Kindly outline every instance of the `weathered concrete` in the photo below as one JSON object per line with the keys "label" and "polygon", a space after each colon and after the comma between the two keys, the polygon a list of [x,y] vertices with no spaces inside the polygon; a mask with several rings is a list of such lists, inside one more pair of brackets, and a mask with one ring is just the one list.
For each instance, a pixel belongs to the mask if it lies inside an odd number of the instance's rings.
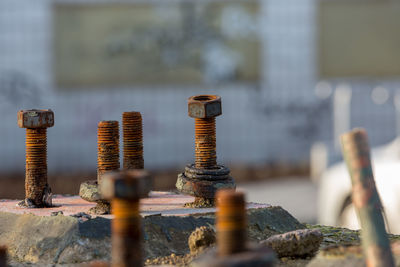
{"label": "weathered concrete", "polygon": [[[68,264],[98,260],[110,260],[110,240],[111,232],[110,228],[112,215],[89,217],[83,213],[76,217],[68,216],[81,212],[85,212],[95,205],[76,197],[56,197],[54,202],[62,205],[61,207],[42,209],[23,209],[15,207],[16,201],[0,201],[0,244],[4,243],[8,245],[10,257],[13,261],[35,263],[40,265],[47,264]],[[184,203],[193,201],[193,198],[165,192],[153,192],[150,198],[141,201],[141,213],[143,217],[145,258],[149,259],[166,256],[173,254],[181,255],[189,253],[188,237],[197,227],[214,225],[214,215],[215,209],[192,209],[183,207]],[[259,241],[265,239],[274,234],[282,233],[305,227],[282,208],[259,204],[248,204],[249,238],[254,241]],[[60,212],[64,213],[56,216],[50,216],[52,212]]]}
{"label": "weathered concrete", "polygon": [[[321,250],[315,258],[309,263],[308,267],[332,267],[336,266],[347,267],[365,267],[366,265],[364,254],[362,250],[361,246],[346,246],[338,245],[340,246],[335,246]],[[396,241],[391,243],[391,247],[395,262],[396,262],[396,266],[400,266],[400,241]]]}
{"label": "weathered concrete", "polygon": [[278,235],[275,235],[260,243],[271,248],[276,252],[279,257],[312,257],[318,250],[323,239],[323,235],[319,230],[315,229],[301,229]]}
{"label": "weathered concrete", "polygon": [[[186,216],[196,214],[206,214],[215,212],[215,208],[205,208],[199,209],[187,207],[182,207],[187,203],[194,202],[194,197],[167,192],[154,191],[149,194],[149,198],[141,199],[141,207],[140,207],[142,216],[156,215],[159,214],[165,216]],[[0,200],[0,212],[8,212],[16,214],[20,214],[31,213],[40,216],[50,216],[55,213],[61,211],[65,215],[71,215],[82,212],[87,213],[89,209],[95,207],[96,203],[86,201],[78,196],[69,196],[55,195],[53,198],[53,203],[56,207],[41,209],[20,208],[15,205],[20,201],[16,200]],[[254,203],[248,203],[247,208],[262,208],[271,207],[271,205]],[[112,218],[112,215],[97,215],[106,218]]]}

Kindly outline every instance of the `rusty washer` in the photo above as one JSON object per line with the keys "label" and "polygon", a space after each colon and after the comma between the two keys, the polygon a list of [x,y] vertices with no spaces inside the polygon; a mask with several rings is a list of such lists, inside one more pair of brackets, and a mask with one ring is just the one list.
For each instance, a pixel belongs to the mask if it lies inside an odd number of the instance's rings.
{"label": "rusty washer", "polygon": [[47,181],[47,128],[54,126],[54,114],[52,110],[48,109],[42,110],[34,109],[32,110],[20,110],[18,113],[18,126],[21,128],[26,128],[26,157],[25,192],[25,200],[19,203],[19,206],[33,208],[48,207],[52,206],[52,193]]}
{"label": "rusty washer", "polygon": [[[200,207],[209,205],[214,205],[214,199],[216,191],[220,189],[234,189],[236,186],[234,181],[230,175],[229,169],[217,164],[215,117],[222,114],[221,98],[216,95],[199,95],[188,98],[188,115],[195,119],[195,160],[194,164],[186,166],[185,171],[178,175],[176,186],[179,191],[185,194],[195,196],[194,206]],[[208,203],[205,205],[200,203]]]}
{"label": "rusty washer", "polygon": [[111,200],[112,211],[114,218],[112,221],[112,262],[111,266],[125,267],[134,266],[143,266],[142,246],[141,217],[139,211],[139,199],[146,196],[150,190],[149,186],[150,175],[144,170],[126,170],[119,172],[112,172],[104,175],[100,185],[100,189],[101,193],[106,199]]}
{"label": "rusty washer", "polygon": [[230,189],[226,190],[219,190],[216,195],[217,203],[216,224],[217,236],[217,248],[206,253],[193,263],[192,266],[204,267],[206,266],[217,267],[223,267],[266,266],[274,266],[276,259],[274,252],[268,247],[247,243],[246,226],[247,228],[246,207],[244,194]]}

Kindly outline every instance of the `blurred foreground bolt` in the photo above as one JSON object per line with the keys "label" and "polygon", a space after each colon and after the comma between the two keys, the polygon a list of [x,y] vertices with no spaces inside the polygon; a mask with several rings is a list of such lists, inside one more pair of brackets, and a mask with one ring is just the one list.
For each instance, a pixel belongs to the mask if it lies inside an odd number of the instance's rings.
{"label": "blurred foreground bolt", "polygon": [[137,266],[143,266],[142,248],[141,217],[139,211],[139,202],[140,198],[146,197],[150,190],[149,185],[150,176],[145,170],[125,170],[120,172],[114,172],[105,174],[100,185],[100,189],[102,196],[106,199],[111,200],[112,212],[114,216],[112,223],[112,266],[124,267]]}
{"label": "blurred foreground bolt", "polygon": [[19,203],[19,206],[40,208],[52,206],[52,193],[47,181],[47,128],[54,126],[54,115],[53,111],[49,109],[43,110],[35,110],[20,110],[18,113],[18,126],[21,128],[26,128],[26,166],[25,189],[25,200]]}
{"label": "blurred foreground bolt", "polygon": [[98,141],[97,166],[97,180],[92,180],[84,182],[81,184],[79,193],[80,197],[88,201],[97,203],[97,205],[89,210],[89,213],[96,214],[110,214],[110,204],[101,195],[98,187],[101,182],[103,175],[108,172],[119,170],[120,166],[119,155],[119,125],[118,121],[100,121],[98,124],[98,133],[97,131]]}
{"label": "blurred foreground bolt", "polygon": [[143,150],[143,145],[142,122],[142,118],[140,112],[124,112],[122,115],[123,137],[123,169],[144,169]]}
{"label": "blurred foreground bolt", "polygon": [[0,267],[6,267],[7,265],[7,247],[5,246],[0,246]]}
{"label": "blurred foreground bolt", "polygon": [[383,209],[376,187],[373,174],[370,155],[370,149],[367,134],[364,129],[356,129],[342,135],[341,140],[343,153],[351,178],[353,190],[352,195],[352,200],[360,221],[363,247],[366,258],[366,266],[371,267],[385,266],[389,267],[394,266],[394,262],[388,237],[385,228],[385,223],[382,214]]}
{"label": "blurred foreground bolt", "polygon": [[220,189],[233,189],[236,187],[234,181],[229,175],[229,169],[221,165],[217,165],[216,156],[216,140],[215,117],[222,115],[221,98],[215,95],[200,95],[190,97],[188,101],[188,112],[189,116],[195,118],[195,163],[186,166],[184,173],[179,174],[176,184],[177,189],[182,193],[191,195],[195,197],[195,202],[188,205],[196,207],[214,206],[214,200],[216,191]]}
{"label": "blurred foreground bolt", "polygon": [[226,256],[246,250],[246,241],[247,237],[246,228],[246,217],[245,198],[243,193],[230,190],[221,190],[217,192],[217,211],[216,218],[217,240],[217,248],[218,256]]}
{"label": "blurred foreground bolt", "polygon": [[247,243],[247,233],[246,229],[247,225],[245,201],[244,194],[230,189],[218,190],[216,197],[217,201],[216,226],[217,234],[217,248],[206,253],[191,265],[201,267],[206,266],[217,267],[229,267],[258,266],[274,266],[276,259],[275,253],[270,248]]}

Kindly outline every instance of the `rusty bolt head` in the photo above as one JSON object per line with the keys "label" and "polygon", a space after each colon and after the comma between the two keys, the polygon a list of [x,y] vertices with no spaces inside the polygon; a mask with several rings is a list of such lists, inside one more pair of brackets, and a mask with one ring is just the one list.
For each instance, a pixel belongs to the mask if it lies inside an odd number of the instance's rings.
{"label": "rusty bolt head", "polygon": [[222,114],[221,97],[220,97],[216,95],[196,95],[198,96],[193,96],[188,99],[188,115],[193,118],[209,118],[218,116]]}
{"label": "rusty bolt head", "polygon": [[54,124],[54,114],[52,110],[51,109],[47,109],[41,110],[33,109],[31,110],[20,110],[18,113],[18,126],[21,128],[45,128],[52,127]]}
{"label": "rusty bolt head", "polygon": [[151,189],[151,178],[148,172],[144,170],[127,170],[116,172],[109,172],[104,175],[101,181],[100,186],[100,190],[101,194],[104,199],[114,199],[112,198],[130,199],[134,200],[146,197]]}

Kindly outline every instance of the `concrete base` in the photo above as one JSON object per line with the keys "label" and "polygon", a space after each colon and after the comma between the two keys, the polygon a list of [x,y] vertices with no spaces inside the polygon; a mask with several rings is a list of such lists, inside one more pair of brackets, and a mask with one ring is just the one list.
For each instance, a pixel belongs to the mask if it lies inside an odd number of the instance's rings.
{"label": "concrete base", "polygon": [[[111,215],[87,216],[83,214],[95,205],[76,196],[56,196],[52,202],[62,206],[42,209],[27,209],[16,207],[18,201],[10,200],[0,200],[0,244],[7,244],[11,259],[18,262],[44,264],[65,264],[78,263],[96,260],[110,260]],[[168,256],[173,253],[180,255],[190,253],[187,241],[189,236],[198,226],[214,226],[214,208],[197,209],[182,207],[185,203],[192,202],[194,198],[167,192],[152,192],[149,198],[141,200],[141,213],[143,217],[143,234],[145,255],[146,259]],[[248,203],[248,234],[250,240],[257,241],[265,239],[274,234],[286,232],[305,227],[281,207],[275,207],[265,204]],[[50,216],[58,212],[63,212],[55,216]],[[80,214],[80,216],[70,216]]]}
{"label": "concrete base", "polygon": [[[194,208],[184,207],[184,203],[189,203],[194,201],[194,197],[177,194],[170,192],[151,191],[148,198],[143,199],[140,201],[141,215],[144,217],[152,215],[173,216],[187,216],[211,213],[215,213],[215,208]],[[58,207],[36,209],[38,208],[25,208],[17,207],[17,203],[21,200],[0,200],[0,212],[8,212],[16,214],[24,214],[28,213],[40,216],[50,216],[55,213],[61,212],[66,216],[77,214],[82,212],[87,213],[90,208],[94,207],[96,203],[86,201],[78,196],[69,196],[55,195],[53,198],[53,204]],[[250,209],[271,207],[271,205],[266,204],[248,203],[247,208]],[[112,215],[94,215],[91,217],[97,217],[112,218]]]}

